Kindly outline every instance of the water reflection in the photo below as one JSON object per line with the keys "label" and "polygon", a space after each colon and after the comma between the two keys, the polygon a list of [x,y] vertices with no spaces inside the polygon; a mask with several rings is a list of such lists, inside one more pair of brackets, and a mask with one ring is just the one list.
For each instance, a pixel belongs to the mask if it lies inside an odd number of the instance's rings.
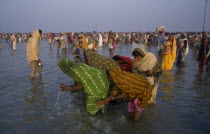
{"label": "water reflection", "polygon": [[41,78],[37,78],[39,79],[31,80],[31,83],[30,81],[31,87],[27,90],[26,90],[24,95],[23,97],[25,101],[26,105],[25,109],[23,111],[24,120],[27,121],[31,122],[37,120],[41,120],[44,116],[44,108],[46,105],[47,98],[45,97],[44,93],[45,93],[43,89],[44,87],[44,82],[43,84]]}
{"label": "water reflection", "polygon": [[210,82],[209,73],[207,72],[203,73],[199,73],[199,71],[197,75],[195,75],[195,78],[193,82],[192,80],[193,85],[193,89],[195,90],[198,95],[200,95],[200,97],[205,98],[210,98],[210,93],[209,88],[206,87],[210,87]]}
{"label": "water reflection", "polygon": [[[175,66],[171,72],[164,72],[163,76],[161,74],[157,99],[158,103],[155,105],[149,106],[145,108],[139,122],[135,124],[129,120],[127,109],[127,104],[123,103],[118,105],[110,105],[107,112],[103,115],[89,116],[85,109],[84,97],[83,92],[74,93],[62,92],[58,90],[60,83],[67,83],[70,81],[73,83],[72,79],[62,72],[56,64],[62,56],[62,51],[56,55],[57,51],[56,47],[53,44],[53,57],[49,53],[49,45],[47,41],[42,42],[40,55],[44,65],[43,75],[43,79],[36,78],[32,81],[28,79],[27,80],[30,70],[27,66],[25,43],[18,46],[16,58],[13,54],[13,50],[8,47],[6,43],[0,53],[0,62],[6,64],[1,64],[0,69],[1,88],[0,93],[2,102],[0,116],[2,117],[0,122],[1,126],[1,133],[27,133],[25,132],[40,133],[40,128],[43,133],[112,133],[116,134],[121,133],[128,133],[132,131],[132,133],[186,133],[208,133],[210,124],[209,122],[210,86],[210,75],[205,72],[200,76],[196,75],[198,68],[197,61],[190,56],[186,57],[186,67],[181,67]],[[122,45],[122,49],[117,48],[115,53],[125,56],[131,56],[130,45]],[[103,47],[103,55],[109,56],[109,52],[108,48],[105,44]],[[71,60],[75,57],[71,54],[73,50],[69,48],[68,56]],[[152,46],[152,50],[157,56],[157,48]]]}
{"label": "water reflection", "polygon": [[174,73],[176,76],[175,80],[176,82],[176,87],[181,88],[183,88],[188,85],[188,81],[189,79],[187,75],[186,74],[186,67],[180,66],[176,66],[176,68],[174,72]]}
{"label": "water reflection", "polygon": [[173,93],[173,89],[175,88],[173,85],[174,80],[174,76],[172,75],[171,71],[164,71],[160,79],[160,82],[162,86],[161,87],[161,91],[165,93],[161,96],[159,97],[164,100],[168,100],[175,97]]}
{"label": "water reflection", "polygon": [[52,54],[53,52],[52,46],[50,46],[49,50],[49,54]]}
{"label": "water reflection", "polygon": [[16,57],[17,55],[17,51],[15,50],[12,51],[12,56]]}

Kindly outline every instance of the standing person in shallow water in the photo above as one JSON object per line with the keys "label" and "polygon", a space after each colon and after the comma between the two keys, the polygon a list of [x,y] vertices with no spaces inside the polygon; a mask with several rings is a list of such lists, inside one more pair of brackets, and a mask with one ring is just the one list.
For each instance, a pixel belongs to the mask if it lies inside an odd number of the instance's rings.
{"label": "standing person in shallow water", "polygon": [[181,39],[179,39],[179,43],[177,51],[177,56],[176,65],[182,66],[186,66],[184,64],[185,56],[188,54],[189,50],[188,41],[185,34],[182,33],[181,35]]}
{"label": "standing person in shallow water", "polygon": [[169,40],[164,43],[163,50],[163,55],[162,66],[162,70],[166,71],[167,70],[171,70],[173,66],[174,62],[176,58],[177,47],[176,40],[175,36],[174,35],[170,35],[170,36]]}
{"label": "standing person in shallow water", "polygon": [[116,41],[115,43],[115,35],[110,29],[108,37],[108,44],[110,55],[110,57],[113,57],[113,53],[115,48],[116,43],[115,45]]}
{"label": "standing person in shallow water", "polygon": [[163,47],[165,42],[165,38],[164,33],[163,31],[159,31],[158,42],[158,57],[159,63],[162,63],[163,53]]}
{"label": "standing person in shallow water", "polygon": [[17,39],[15,34],[13,34],[11,40],[12,40],[12,44],[13,46],[12,45],[13,50],[16,50]]}
{"label": "standing person in shallow water", "polygon": [[2,48],[2,42],[0,40],[0,48]]}
{"label": "standing person in shallow water", "polygon": [[97,105],[107,104],[108,103],[112,100],[116,100],[128,97],[128,111],[130,115],[134,122],[137,122],[140,118],[142,111],[142,109],[146,107],[149,104],[155,104],[156,95],[158,86],[158,78],[161,73],[160,68],[158,65],[158,62],[154,54],[150,53],[151,52],[145,53],[140,49],[138,48],[135,48],[132,54],[134,56],[135,60],[134,60],[132,69],[133,73],[125,71],[124,71],[118,67],[112,67],[108,70],[111,78],[114,82],[115,85],[112,91],[111,95],[104,100],[98,102]]}
{"label": "standing person in shallow water", "polygon": [[31,70],[30,79],[34,79],[36,72],[37,66],[38,68],[38,72],[41,77],[42,65],[39,64],[41,63],[39,58],[40,52],[40,47],[39,40],[41,39],[42,31],[38,29],[36,29],[33,34],[31,38],[30,37],[27,43],[26,49],[27,53],[27,57],[29,65],[31,68]]}

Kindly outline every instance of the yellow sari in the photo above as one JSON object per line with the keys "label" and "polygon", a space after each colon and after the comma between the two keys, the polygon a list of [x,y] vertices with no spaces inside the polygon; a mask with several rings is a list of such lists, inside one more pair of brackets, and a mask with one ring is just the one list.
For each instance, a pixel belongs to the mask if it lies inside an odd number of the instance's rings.
{"label": "yellow sari", "polygon": [[161,66],[162,70],[171,70],[173,66],[174,62],[176,58],[176,54],[177,48],[176,40],[177,39],[173,38],[170,40],[165,42],[164,47],[162,66],[162,68]]}
{"label": "yellow sari", "polygon": [[88,45],[87,41],[86,36],[82,34],[82,48],[86,50],[88,49]]}

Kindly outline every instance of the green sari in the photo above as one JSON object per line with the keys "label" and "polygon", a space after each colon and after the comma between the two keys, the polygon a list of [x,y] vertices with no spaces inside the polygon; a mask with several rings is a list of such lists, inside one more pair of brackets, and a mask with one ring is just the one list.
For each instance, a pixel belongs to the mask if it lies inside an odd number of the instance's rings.
{"label": "green sari", "polygon": [[105,71],[98,69],[95,68],[82,63],[75,63],[69,60],[64,58],[58,64],[58,65],[62,70],[65,73],[73,79],[75,83],[81,83],[87,96],[86,103],[86,110],[90,115],[94,115],[104,107],[105,106],[99,106],[101,107],[96,106],[96,105],[98,101],[106,98],[108,94],[109,88],[109,82],[106,74]]}
{"label": "green sari", "polygon": [[94,50],[90,49],[89,49],[85,51],[88,62],[89,65],[98,69],[101,69],[106,71],[113,67],[118,67],[118,64],[112,59],[108,57],[97,54]]}

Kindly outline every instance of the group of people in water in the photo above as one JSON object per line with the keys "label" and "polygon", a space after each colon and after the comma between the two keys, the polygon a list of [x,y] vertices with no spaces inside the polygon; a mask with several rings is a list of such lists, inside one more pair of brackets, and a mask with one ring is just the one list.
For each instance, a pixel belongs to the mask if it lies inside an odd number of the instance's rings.
{"label": "group of people in water", "polygon": [[[40,52],[40,46],[39,41],[43,38],[47,39],[51,48],[54,42],[58,52],[60,48],[65,56],[67,47],[71,48],[75,56],[73,61],[66,58],[63,58],[58,64],[62,71],[71,77],[74,81],[74,85],[60,84],[61,91],[78,91],[83,90],[86,94],[86,110],[91,116],[106,108],[110,101],[126,100],[128,105],[128,111],[130,116],[134,122],[137,122],[140,118],[143,109],[152,104],[156,104],[156,96],[159,82],[159,78],[163,71],[168,71],[172,70],[174,64],[182,66],[185,66],[185,57],[188,53],[191,46],[194,50],[194,53],[198,55],[200,61],[202,54],[208,71],[210,67],[210,39],[207,33],[167,33],[164,27],[159,27],[155,33],[115,33],[111,31],[107,33],[67,33],[65,32],[57,34],[49,33],[43,34],[41,30],[36,29],[33,34],[11,34],[11,43],[13,44],[16,37],[26,37],[27,44],[26,46],[28,63],[31,68],[30,78],[34,80],[37,68],[40,76],[42,71],[42,64],[39,58]],[[113,55],[117,45],[132,45],[131,52],[133,58],[120,55]],[[108,57],[98,54],[96,49],[105,45],[109,48],[110,56]],[[152,44],[153,45],[157,46],[158,56],[157,58],[151,51]],[[0,34],[0,38],[9,39],[9,34]],[[12,48],[16,51],[16,46]]]}

